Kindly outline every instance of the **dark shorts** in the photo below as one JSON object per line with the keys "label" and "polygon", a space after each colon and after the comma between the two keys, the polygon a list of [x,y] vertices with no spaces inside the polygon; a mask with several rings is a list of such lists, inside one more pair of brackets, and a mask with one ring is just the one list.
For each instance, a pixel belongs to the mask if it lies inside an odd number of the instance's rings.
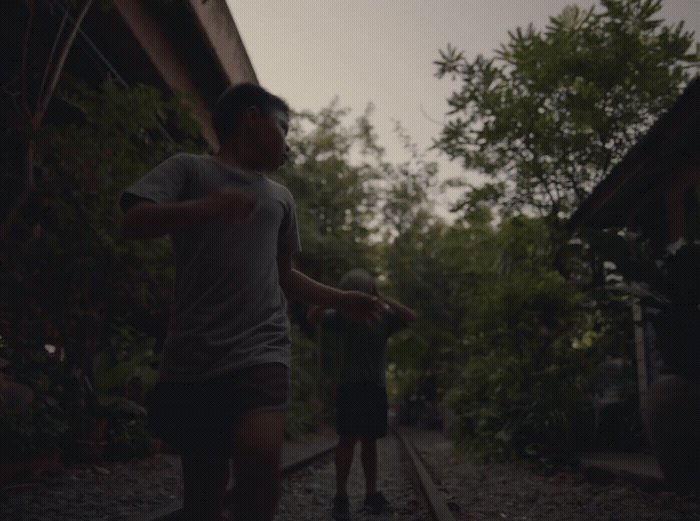
{"label": "dark shorts", "polygon": [[387,396],[385,387],[367,383],[346,383],[338,386],[336,390],[336,430],[339,436],[348,437],[354,437],[381,438],[387,435],[387,415],[388,409]]}
{"label": "dark shorts", "polygon": [[243,416],[253,412],[284,410],[289,406],[289,372],[287,367],[280,363],[266,363],[237,371],[233,373],[198,382],[159,382],[149,394],[149,422],[152,432],[176,452],[190,451],[199,448],[209,451],[230,450],[235,426]]}

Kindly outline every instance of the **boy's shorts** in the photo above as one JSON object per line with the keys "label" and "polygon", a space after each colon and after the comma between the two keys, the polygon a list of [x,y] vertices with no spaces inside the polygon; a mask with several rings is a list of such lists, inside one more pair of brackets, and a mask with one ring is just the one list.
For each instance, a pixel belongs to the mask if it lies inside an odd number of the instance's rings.
{"label": "boy's shorts", "polygon": [[336,392],[336,430],[338,435],[344,437],[362,437],[378,439],[387,435],[387,423],[388,401],[385,387],[369,383],[346,383],[338,385]]}
{"label": "boy's shorts", "polygon": [[266,363],[203,381],[193,382],[159,382],[150,393],[148,406],[149,414],[149,424],[153,433],[157,436],[174,452],[204,450],[208,452],[231,450],[235,425],[248,413],[287,409],[289,401],[289,370],[283,363]]}

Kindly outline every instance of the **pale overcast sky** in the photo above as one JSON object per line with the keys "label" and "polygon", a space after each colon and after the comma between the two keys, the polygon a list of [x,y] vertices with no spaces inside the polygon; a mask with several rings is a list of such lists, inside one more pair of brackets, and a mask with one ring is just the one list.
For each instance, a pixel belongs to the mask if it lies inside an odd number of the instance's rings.
{"label": "pale overcast sky", "polygon": [[[550,16],[559,14],[565,6],[575,3],[585,9],[595,4],[593,0],[317,0],[227,0],[260,83],[274,93],[284,97],[295,110],[320,110],[338,95],[341,106],[352,108],[351,117],[360,115],[369,101],[376,106],[372,119],[389,161],[398,162],[408,159],[394,132],[394,121],[399,121],[422,150],[427,148],[439,134],[447,107],[446,99],[457,86],[446,79],[436,79],[433,61],[439,58],[439,51],[449,43],[473,57],[480,53],[489,56],[508,39],[508,31],[532,22],[537,29],[545,29]],[[696,41],[700,41],[700,0],[664,0],[660,17],[672,24],[684,20],[686,30],[694,30]],[[439,162],[442,179],[464,174],[459,164],[433,152],[428,157]]]}

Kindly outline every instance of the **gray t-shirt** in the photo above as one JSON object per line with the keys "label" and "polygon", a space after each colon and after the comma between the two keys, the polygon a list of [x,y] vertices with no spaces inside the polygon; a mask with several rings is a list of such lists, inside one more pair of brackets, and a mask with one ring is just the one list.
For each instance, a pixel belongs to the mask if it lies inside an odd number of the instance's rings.
{"label": "gray t-shirt", "polygon": [[176,267],[176,278],[171,319],[164,345],[160,374],[161,381],[197,381],[262,363],[279,362],[289,365],[290,351],[290,327],[287,315],[287,303],[279,282],[278,255],[301,250],[296,218],[295,203],[288,189],[263,175],[250,176],[225,165],[212,156],[184,154],[178,154],[163,162],[125,191],[121,199],[121,207],[125,210],[143,198],[157,203],[176,202],[200,198],[232,186],[250,193],[258,201],[254,213],[244,220],[216,219],[196,223],[172,235]]}

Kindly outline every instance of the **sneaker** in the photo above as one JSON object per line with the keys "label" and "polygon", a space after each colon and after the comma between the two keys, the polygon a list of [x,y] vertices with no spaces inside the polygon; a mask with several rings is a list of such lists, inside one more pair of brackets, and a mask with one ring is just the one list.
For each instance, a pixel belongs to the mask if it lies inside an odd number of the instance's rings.
{"label": "sneaker", "polygon": [[349,501],[348,497],[340,497],[336,496],[334,499],[332,511],[332,518],[337,521],[350,521]]}
{"label": "sneaker", "polygon": [[387,513],[392,511],[391,505],[385,497],[381,492],[376,492],[366,496],[364,503],[365,508],[375,514]]}

